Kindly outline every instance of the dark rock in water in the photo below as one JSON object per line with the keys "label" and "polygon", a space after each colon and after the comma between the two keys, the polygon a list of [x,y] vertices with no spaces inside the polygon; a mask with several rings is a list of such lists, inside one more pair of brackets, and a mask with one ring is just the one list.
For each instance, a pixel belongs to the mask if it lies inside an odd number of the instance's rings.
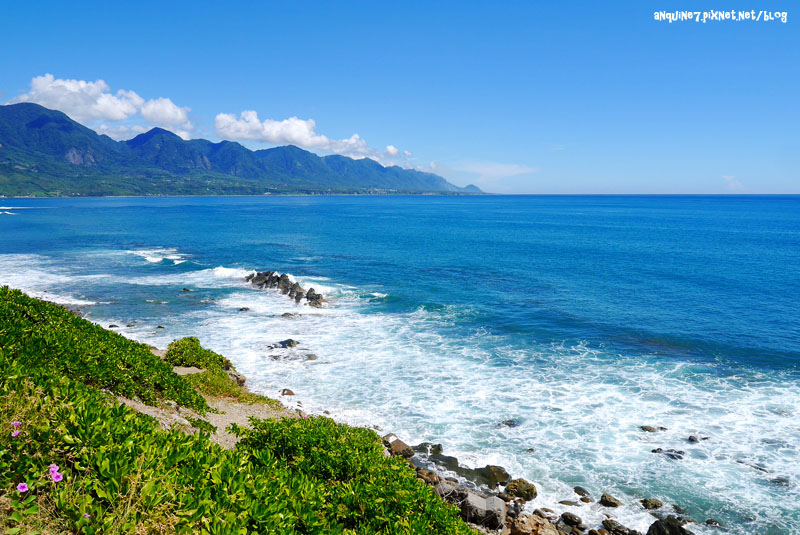
{"label": "dark rock in water", "polygon": [[185,292],[192,292],[192,290],[188,288],[183,288],[182,291]]}
{"label": "dark rock in water", "polygon": [[606,519],[602,521],[603,528],[611,535],[641,535],[638,531],[632,530],[612,519]]}
{"label": "dark rock in water", "polygon": [[790,485],[790,480],[789,478],[784,476],[780,476],[772,479],[770,479],[770,483],[774,484],[775,485],[785,487]]}
{"label": "dark rock in water", "polygon": [[570,500],[562,500],[558,502],[558,503],[563,505],[575,507],[579,507],[581,505],[580,504],[574,501]]}
{"label": "dark rock in water", "polygon": [[302,289],[299,284],[299,283],[295,282],[290,288],[288,294],[289,298],[294,298],[298,291],[302,291]]}
{"label": "dark rock in water", "polygon": [[131,323],[127,324],[126,323],[126,327],[130,328],[135,327],[135,324]]}
{"label": "dark rock in water", "polygon": [[281,395],[286,396],[291,396],[295,395],[293,391],[289,389],[285,388],[281,390]]}
{"label": "dark rock in water", "polygon": [[681,460],[685,454],[685,451],[679,450],[669,449],[665,450],[661,448],[657,448],[650,451],[653,453],[662,454],[672,459],[677,460]]}
{"label": "dark rock in water", "polygon": [[164,327],[160,325],[155,328],[159,329],[164,329]]}
{"label": "dark rock in water", "polygon": [[287,274],[282,274],[279,278],[277,282],[277,287],[279,291],[283,294],[288,294],[292,285],[292,282]]}
{"label": "dark rock in water", "polygon": [[526,449],[526,452],[529,453],[535,453],[535,448],[530,448]]}
{"label": "dark rock in water", "polygon": [[247,282],[251,282],[256,275],[256,273],[251,273],[247,275],[244,280]]}
{"label": "dark rock in water", "polygon": [[586,489],[580,486],[576,486],[572,489],[576,494],[582,497],[589,497],[590,495],[589,491]]}
{"label": "dark rock in water", "polygon": [[582,519],[573,513],[565,512],[560,517],[562,521],[566,524],[570,526],[576,526],[582,524]]}
{"label": "dark rock in water", "polygon": [[502,467],[494,465],[487,465],[487,466],[474,470],[480,480],[481,478],[485,484],[492,489],[496,488],[500,484],[506,484],[510,479],[510,474]]}
{"label": "dark rock in water", "polygon": [[513,419],[508,419],[503,421],[498,424],[498,427],[509,427],[511,428],[518,427],[520,424],[519,420]]}
{"label": "dark rock in water", "polygon": [[714,519],[707,519],[705,522],[706,525],[714,527],[722,527],[721,523],[718,521]]}
{"label": "dark rock in water", "polygon": [[295,294],[295,299],[296,303],[298,303],[306,296],[305,292],[301,287]]}
{"label": "dark rock in water", "polygon": [[682,507],[680,505],[674,504],[673,503],[672,507],[675,512],[682,515],[682,514],[686,514],[686,510]]}
{"label": "dark rock in water", "polygon": [[443,452],[443,446],[440,444],[435,444],[427,442],[423,442],[413,447],[414,451],[416,452],[434,455],[441,455]]}
{"label": "dark rock in water", "polygon": [[110,328],[118,328],[119,326],[115,324],[111,324],[107,327]]}
{"label": "dark rock in water", "polygon": [[321,309],[323,300],[322,295],[315,292],[313,288],[310,288],[307,293],[306,297],[308,305]]}
{"label": "dark rock in water", "polygon": [[622,502],[608,493],[604,493],[599,500],[601,505],[608,507],[618,507],[622,505]]}
{"label": "dark rock in water", "polygon": [[430,454],[429,459],[446,470],[464,475],[470,472],[470,469],[463,469],[459,466],[459,462],[456,457],[439,454]]}
{"label": "dark rock in water", "polygon": [[668,429],[665,427],[661,427],[663,426],[656,427],[648,425],[644,425],[640,426],[641,430],[646,432],[653,433],[661,431],[665,431]]}
{"label": "dark rock in water", "polygon": [[666,517],[668,518],[658,520],[651,525],[647,531],[647,535],[692,535],[690,532],[683,528],[683,527],[679,520],[672,516]]}
{"label": "dark rock in water", "polygon": [[661,508],[664,504],[660,500],[652,498],[641,499],[640,502],[645,509],[652,510]]}
{"label": "dark rock in water", "polygon": [[251,309],[248,307],[243,307],[239,308],[239,311],[248,311]]}
{"label": "dark rock in water", "polygon": [[688,437],[688,442],[693,443],[698,443],[700,442],[699,438],[693,435],[692,435]]}
{"label": "dark rock in water", "polygon": [[584,503],[592,503],[593,501],[590,497],[586,496],[582,496],[584,497],[580,497],[580,501]]}
{"label": "dark rock in water", "polygon": [[520,478],[511,481],[505,486],[505,491],[508,495],[521,498],[527,501],[533,500],[537,495],[537,490],[534,484],[524,479]]}
{"label": "dark rock in water", "polygon": [[296,314],[290,313],[283,313],[281,316],[281,317],[286,318],[292,318],[296,317]]}

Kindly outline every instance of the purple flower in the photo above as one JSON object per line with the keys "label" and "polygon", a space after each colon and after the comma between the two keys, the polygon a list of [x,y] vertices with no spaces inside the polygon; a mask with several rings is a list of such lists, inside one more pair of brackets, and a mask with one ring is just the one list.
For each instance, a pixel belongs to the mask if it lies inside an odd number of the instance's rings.
{"label": "purple flower", "polygon": [[91,516],[91,515],[87,513],[83,513],[83,517],[86,518],[90,518]]}
{"label": "purple flower", "polygon": [[51,474],[55,472],[58,472],[60,468],[59,467],[58,465],[54,464],[50,464],[49,467],[49,471]]}
{"label": "purple flower", "polygon": [[51,472],[51,479],[55,482],[59,482],[63,480],[63,475],[60,473],[56,471],[57,472]]}
{"label": "purple flower", "polygon": [[15,421],[11,423],[12,426],[16,428],[21,426],[21,422],[17,421]]}
{"label": "purple flower", "polygon": [[11,434],[12,437],[15,438],[21,434],[21,431],[17,430],[18,431],[13,431]]}
{"label": "purple flower", "polygon": [[23,493],[28,491],[29,489],[26,483],[23,482],[23,483],[18,484],[16,488],[18,492]]}

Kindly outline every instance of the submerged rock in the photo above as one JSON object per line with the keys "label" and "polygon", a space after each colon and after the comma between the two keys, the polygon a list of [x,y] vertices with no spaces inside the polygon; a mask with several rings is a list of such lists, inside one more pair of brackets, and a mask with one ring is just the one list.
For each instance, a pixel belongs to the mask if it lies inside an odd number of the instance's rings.
{"label": "submerged rock", "polygon": [[298,341],[291,339],[287,339],[274,344],[267,347],[270,349],[289,348],[293,348],[299,345]]}
{"label": "submerged rock", "polygon": [[640,502],[645,509],[652,510],[661,508],[664,504],[660,500],[652,498],[641,499]]}
{"label": "submerged rock", "polygon": [[650,451],[653,453],[662,454],[672,459],[677,460],[681,460],[685,454],[685,451],[682,450],[668,449],[657,448]]}
{"label": "submerged rock", "polygon": [[667,428],[665,427],[660,426],[656,427],[648,425],[643,425],[639,427],[641,428],[640,429],[645,432],[653,433],[667,430]]}
{"label": "submerged rock", "polygon": [[582,519],[576,515],[572,513],[568,512],[563,512],[560,518],[562,522],[567,525],[572,526],[577,526],[582,524]]}
{"label": "submerged rock", "polygon": [[287,388],[285,388],[281,390],[281,395],[286,396],[293,396],[295,395],[293,391]]}

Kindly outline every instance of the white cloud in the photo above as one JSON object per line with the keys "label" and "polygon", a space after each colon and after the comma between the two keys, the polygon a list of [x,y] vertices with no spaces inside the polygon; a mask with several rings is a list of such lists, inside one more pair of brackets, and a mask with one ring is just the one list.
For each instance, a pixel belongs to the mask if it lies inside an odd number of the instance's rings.
{"label": "white cloud", "polygon": [[525,174],[529,174],[537,172],[537,168],[516,164],[509,164],[485,161],[478,162],[465,162],[453,167],[454,170],[473,174],[478,176],[481,182],[486,182]]}
{"label": "white cloud", "polygon": [[161,126],[174,131],[186,139],[194,128],[188,117],[190,108],[177,106],[168,98],[146,100],[133,91],[121,89],[113,93],[109,85],[103,80],[90,81],[56,78],[50,73],[35,77],[31,81],[29,91],[13,99],[8,103],[31,102],[64,112],[74,120],[117,139],[124,139],[132,133],[148,129],[140,125],[121,122],[126,121],[133,121],[140,118],[155,126]]}
{"label": "white cloud", "polygon": [[172,128],[178,133],[184,133],[188,134],[194,128],[189,119],[188,114],[192,109],[188,107],[180,107],[174,104],[169,98],[163,98],[153,99],[148,101],[142,106],[140,114],[143,118],[151,123]]}
{"label": "white cloud", "polygon": [[248,140],[276,144],[290,144],[309,149],[325,151],[357,158],[369,157],[383,163],[398,157],[400,150],[389,144],[383,152],[369,146],[366,141],[357,134],[345,139],[334,139],[316,132],[316,122],[312,119],[300,119],[294,116],[284,120],[260,119],[255,110],[242,111],[238,118],[233,114],[220,113],[216,116],[214,124],[216,133],[221,138],[232,140]]}
{"label": "white cloud", "polygon": [[745,189],[742,183],[735,178],[735,176],[729,175],[723,175],[722,177],[725,181],[729,190],[741,192]]}

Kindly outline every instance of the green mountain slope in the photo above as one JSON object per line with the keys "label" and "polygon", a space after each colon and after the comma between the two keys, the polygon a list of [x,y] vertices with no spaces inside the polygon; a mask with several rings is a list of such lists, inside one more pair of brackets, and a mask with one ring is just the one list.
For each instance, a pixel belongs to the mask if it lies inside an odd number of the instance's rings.
{"label": "green mountain slope", "polygon": [[355,160],[342,156],[320,156],[293,146],[288,146],[252,151],[235,142],[226,141],[215,143],[201,139],[187,141],[164,129],[155,128],[130,140],[117,142],[77,123],[61,112],[30,103],[0,106],[0,195],[10,196],[133,195],[208,195],[231,194],[299,193],[435,192],[442,193],[481,193],[473,186],[458,188],[437,175],[396,167],[385,167],[370,159]]}

